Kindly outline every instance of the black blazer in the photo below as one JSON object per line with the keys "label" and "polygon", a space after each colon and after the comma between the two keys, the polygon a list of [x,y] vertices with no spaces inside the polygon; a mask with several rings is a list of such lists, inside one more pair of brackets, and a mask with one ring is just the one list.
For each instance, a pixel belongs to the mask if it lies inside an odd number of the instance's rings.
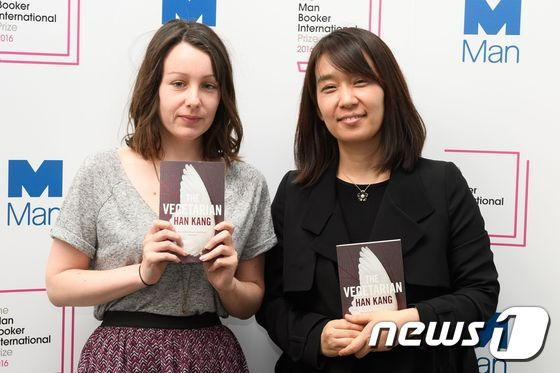
{"label": "black blazer", "polygon": [[[313,187],[305,188],[292,183],[295,172],[288,172],[283,178],[272,205],[272,213],[278,244],[266,254],[266,291],[262,306],[257,315],[257,320],[268,332],[272,340],[282,349],[283,353],[276,365],[276,372],[454,372],[478,372],[476,357],[472,348],[397,347],[388,352],[372,352],[362,359],[351,357],[326,358],[320,354],[320,335],[327,321],[342,318],[336,261],[336,245],[349,242],[348,235],[336,195],[335,188],[337,164],[333,164]],[[478,206],[458,168],[453,163],[420,159],[412,173],[394,169],[382,200],[369,240],[402,239],[407,304],[417,307],[421,322],[436,321],[486,321],[496,309],[499,287],[488,236]]]}

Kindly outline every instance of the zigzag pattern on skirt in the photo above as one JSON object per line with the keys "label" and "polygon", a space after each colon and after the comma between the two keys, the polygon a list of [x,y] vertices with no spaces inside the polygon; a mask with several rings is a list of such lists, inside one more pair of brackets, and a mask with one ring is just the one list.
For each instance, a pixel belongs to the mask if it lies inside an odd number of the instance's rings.
{"label": "zigzag pattern on skirt", "polygon": [[118,327],[98,327],[87,341],[82,351],[78,368],[78,373],[110,373],[114,372],[163,373],[178,373],[191,372],[196,373],[233,372],[237,373],[248,372],[246,361],[238,341],[233,334],[227,327],[222,325],[205,328],[195,329],[161,329]]}

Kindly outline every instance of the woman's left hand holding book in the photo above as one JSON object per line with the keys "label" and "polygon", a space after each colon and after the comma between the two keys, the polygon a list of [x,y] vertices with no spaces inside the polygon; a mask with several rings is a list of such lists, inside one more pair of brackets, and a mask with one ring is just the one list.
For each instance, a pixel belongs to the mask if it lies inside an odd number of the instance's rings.
{"label": "woman's left hand holding book", "polygon": [[221,222],[214,227],[217,233],[205,246],[203,253],[199,259],[203,262],[203,266],[209,281],[218,292],[227,292],[232,290],[234,286],[234,277],[238,264],[238,258],[232,237],[234,229],[234,224],[227,222]]}

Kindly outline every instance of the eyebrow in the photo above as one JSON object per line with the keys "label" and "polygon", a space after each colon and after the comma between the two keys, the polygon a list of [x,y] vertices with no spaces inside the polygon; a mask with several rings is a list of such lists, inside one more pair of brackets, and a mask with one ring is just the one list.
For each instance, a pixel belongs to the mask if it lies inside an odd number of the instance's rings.
{"label": "eyebrow", "polygon": [[318,77],[316,84],[318,84],[322,82],[323,81],[329,80],[333,79],[333,74],[326,74]]}
{"label": "eyebrow", "polygon": [[[189,75],[182,72],[178,72],[173,71],[169,72],[168,71],[167,75],[175,74],[179,75],[183,75],[184,76]],[[209,74],[202,77],[204,79],[211,78],[215,80],[217,80],[214,74]]]}

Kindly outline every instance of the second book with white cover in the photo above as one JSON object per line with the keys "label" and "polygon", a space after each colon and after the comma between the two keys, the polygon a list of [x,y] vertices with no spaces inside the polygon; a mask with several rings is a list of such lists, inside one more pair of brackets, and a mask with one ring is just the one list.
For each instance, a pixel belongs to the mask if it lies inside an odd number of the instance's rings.
{"label": "second book with white cover", "polygon": [[370,312],[378,310],[396,310],[406,308],[406,298],[401,243],[400,239],[392,240],[337,245],[337,256],[342,309],[343,314],[354,314]]}

